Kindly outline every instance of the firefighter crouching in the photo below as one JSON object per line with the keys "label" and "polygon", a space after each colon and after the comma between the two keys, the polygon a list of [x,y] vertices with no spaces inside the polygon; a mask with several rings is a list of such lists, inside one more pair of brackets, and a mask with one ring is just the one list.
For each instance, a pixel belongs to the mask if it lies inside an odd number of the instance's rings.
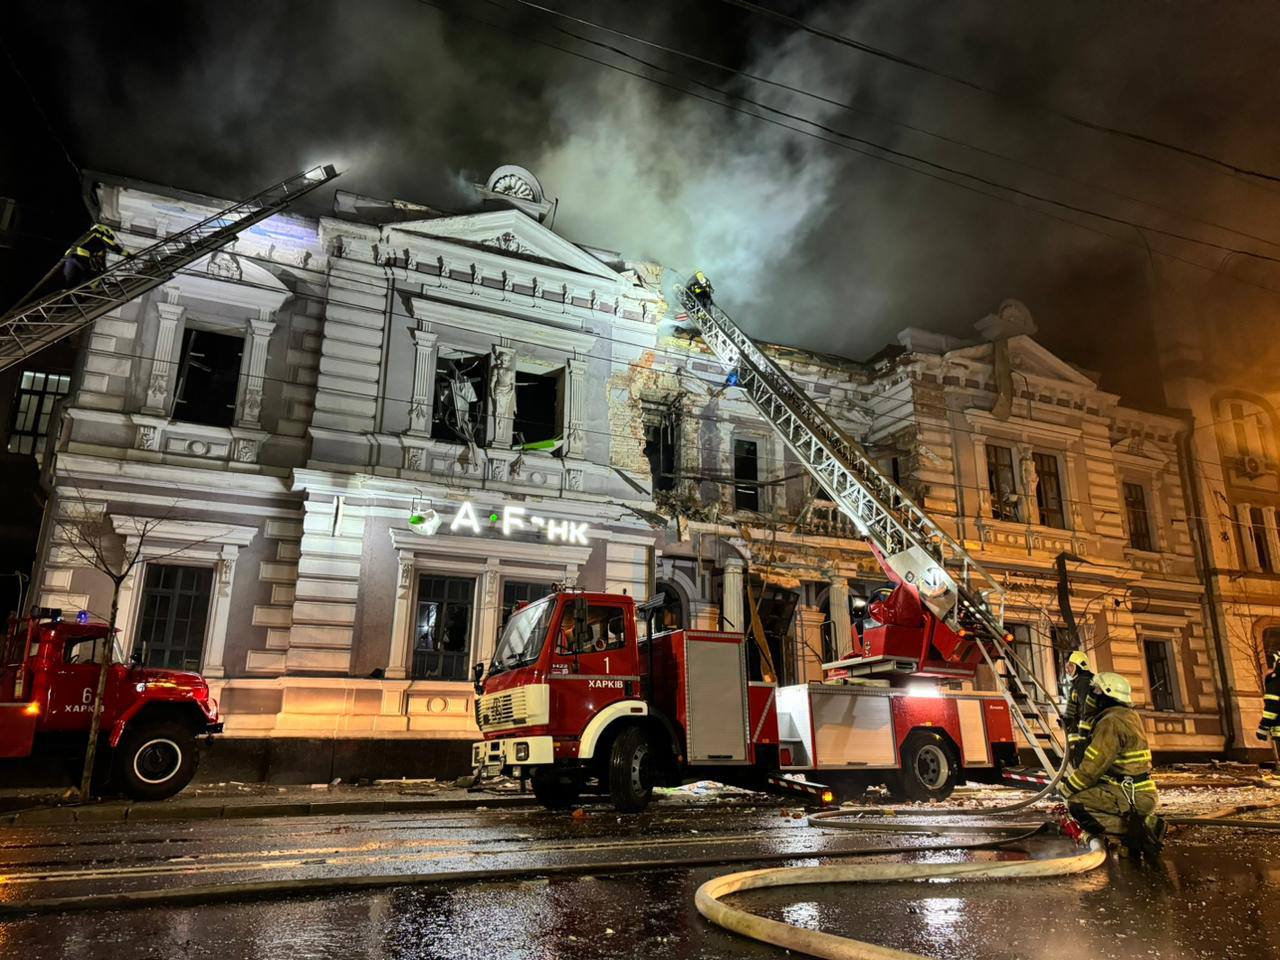
{"label": "firefighter crouching", "polygon": [[1078,767],[1082,761],[1091,734],[1092,722],[1096,712],[1096,701],[1091,686],[1094,674],[1091,670],[1087,655],[1081,651],[1073,651],[1068,658],[1066,669],[1070,682],[1070,686],[1065,713],[1063,718],[1072,765]]}
{"label": "firefighter crouching", "polygon": [[1155,814],[1158,799],[1156,785],[1151,776],[1152,757],[1140,719],[1132,707],[1131,687],[1126,679],[1116,673],[1099,673],[1094,676],[1091,686],[1097,705],[1092,736],[1079,767],[1063,781],[1061,788],[1071,814],[1087,834],[1097,838],[1107,834],[1120,837],[1131,851],[1153,857],[1160,852],[1167,827],[1164,820]]}
{"label": "firefighter crouching", "polygon": [[1280,741],[1280,651],[1270,655],[1270,670],[1265,678],[1263,709],[1263,714],[1255,735],[1259,740],[1270,741]]}

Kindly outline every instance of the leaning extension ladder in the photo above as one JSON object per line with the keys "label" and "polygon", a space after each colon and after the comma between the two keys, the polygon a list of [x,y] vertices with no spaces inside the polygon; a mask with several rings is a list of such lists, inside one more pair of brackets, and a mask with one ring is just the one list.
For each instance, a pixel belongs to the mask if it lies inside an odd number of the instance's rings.
{"label": "leaning extension ladder", "polygon": [[714,303],[709,293],[696,295],[687,283],[678,290],[677,299],[727,373],[737,373],[738,385],[791,451],[896,574],[919,588],[922,601],[952,629],[972,634],[1016,725],[1048,777],[1055,775],[1065,755],[1057,705],[1031,669],[1016,656],[1003,624],[1004,588],[967,551],[876,466],[859,443],[847,434]]}
{"label": "leaning extension ladder", "polygon": [[130,257],[123,258],[101,274],[77,286],[18,307],[0,318],[0,371],[5,369],[79,330],[110,311],[133,300],[170,279],[179,269],[233,241],[243,230],[283,210],[300,197],[339,176],[333,165],[323,165],[298,173],[171,236],[161,239]]}

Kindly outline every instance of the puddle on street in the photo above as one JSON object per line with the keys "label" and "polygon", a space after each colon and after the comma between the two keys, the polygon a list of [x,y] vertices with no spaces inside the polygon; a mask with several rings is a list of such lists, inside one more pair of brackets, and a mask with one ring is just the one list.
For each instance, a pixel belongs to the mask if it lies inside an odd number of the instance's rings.
{"label": "puddle on street", "polygon": [[[704,868],[618,876],[394,889],[305,900],[82,914],[0,923],[0,956],[37,960],[141,960],[181,958],[327,960],[551,960],[555,958],[773,958],[784,954],[708,926],[692,907],[693,892],[701,881],[734,868]],[[836,886],[753,892],[734,901],[765,915],[937,958],[1052,958],[1196,960],[1272,960],[1280,955],[1280,924],[1274,916],[1280,890],[1280,836],[1203,829],[1173,840],[1160,868],[1147,868],[1122,860],[1086,876],[1043,881]]]}

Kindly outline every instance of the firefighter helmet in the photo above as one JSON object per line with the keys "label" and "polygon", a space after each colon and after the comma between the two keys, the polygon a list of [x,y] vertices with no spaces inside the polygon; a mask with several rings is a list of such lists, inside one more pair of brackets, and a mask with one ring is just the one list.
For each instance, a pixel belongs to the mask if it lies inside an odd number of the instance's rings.
{"label": "firefighter helmet", "polygon": [[1068,662],[1086,670],[1090,669],[1089,658],[1083,651],[1077,650],[1071,652],[1068,658]]}
{"label": "firefighter helmet", "polygon": [[1126,705],[1132,705],[1132,690],[1129,681],[1117,673],[1105,672],[1094,675],[1091,685],[1094,690],[1111,699]]}

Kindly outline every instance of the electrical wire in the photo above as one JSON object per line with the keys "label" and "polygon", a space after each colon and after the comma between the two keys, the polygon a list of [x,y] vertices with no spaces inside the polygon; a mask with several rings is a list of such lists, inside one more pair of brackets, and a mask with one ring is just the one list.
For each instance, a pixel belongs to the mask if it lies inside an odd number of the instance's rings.
{"label": "electrical wire", "polygon": [[1208,163],[1233,174],[1273,182],[1280,182],[1280,177],[1258,169],[1243,166],[1206,153],[1138,132],[1092,120],[1044,103],[1011,96],[1007,93],[953,73],[938,69],[924,63],[860,41],[848,36],[820,28],[751,0],[719,0],[725,3],[847,47],[966,87],[1000,99],[1022,108],[1036,110],[1084,128],[1117,136]]}

